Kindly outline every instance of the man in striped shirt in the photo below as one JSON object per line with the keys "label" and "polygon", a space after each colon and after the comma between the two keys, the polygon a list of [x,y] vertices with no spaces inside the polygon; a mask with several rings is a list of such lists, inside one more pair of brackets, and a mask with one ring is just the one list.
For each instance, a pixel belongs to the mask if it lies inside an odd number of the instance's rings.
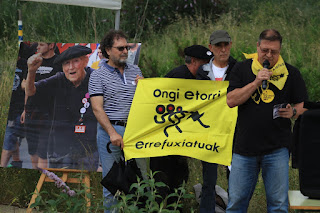
{"label": "man in striped shirt", "polygon": [[[119,159],[124,145],[123,138],[126,123],[138,80],[143,78],[141,71],[138,66],[127,64],[126,61],[128,57],[128,50],[129,48],[126,35],[120,30],[110,30],[101,41],[101,46],[102,54],[109,60],[101,64],[100,68],[94,71],[90,77],[89,90],[93,110],[98,122],[97,138],[98,148],[103,170],[103,176],[106,176],[114,163],[115,159]],[[104,212],[111,212],[110,207],[117,202],[106,188],[103,189],[105,200],[105,206],[109,209]],[[113,153],[108,153],[106,148],[107,142],[111,142],[110,148]],[[140,163],[137,161],[138,167]]]}

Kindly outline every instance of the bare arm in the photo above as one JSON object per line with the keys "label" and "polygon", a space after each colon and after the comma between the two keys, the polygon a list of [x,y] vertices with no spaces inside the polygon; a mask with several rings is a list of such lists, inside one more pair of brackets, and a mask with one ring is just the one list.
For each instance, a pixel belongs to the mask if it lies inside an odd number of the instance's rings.
{"label": "bare arm", "polygon": [[230,108],[232,108],[236,106],[238,106],[246,102],[257,88],[261,85],[263,80],[267,80],[271,77],[272,73],[272,72],[265,68],[264,68],[257,74],[256,79],[252,82],[241,88],[239,88],[235,89],[227,94],[227,103]]}
{"label": "bare arm", "polygon": [[121,135],[117,133],[110,122],[109,118],[108,117],[103,108],[103,96],[96,96],[89,98],[91,99],[91,103],[95,117],[96,117],[99,123],[104,129],[108,134],[110,136],[110,140],[113,145],[118,146],[120,146],[122,150],[124,145],[123,143],[123,139]]}
{"label": "bare arm", "polygon": [[33,96],[36,92],[36,88],[34,83],[37,69],[39,68],[42,63],[42,61],[41,52],[30,57],[27,62],[28,66],[28,72],[25,84],[25,92],[26,96]]}

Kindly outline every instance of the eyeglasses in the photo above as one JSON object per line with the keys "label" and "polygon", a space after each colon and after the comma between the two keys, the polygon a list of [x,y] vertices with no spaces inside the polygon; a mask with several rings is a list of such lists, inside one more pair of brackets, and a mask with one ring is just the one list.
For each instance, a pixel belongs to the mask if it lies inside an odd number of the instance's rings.
{"label": "eyeglasses", "polygon": [[118,47],[111,47],[113,48],[117,48],[120,52],[124,51],[125,48],[127,51],[130,50],[130,46],[120,46]]}
{"label": "eyeglasses", "polygon": [[260,49],[262,53],[267,54],[270,52],[271,55],[276,55],[280,53],[280,50],[273,50],[267,49],[263,49],[259,46]]}

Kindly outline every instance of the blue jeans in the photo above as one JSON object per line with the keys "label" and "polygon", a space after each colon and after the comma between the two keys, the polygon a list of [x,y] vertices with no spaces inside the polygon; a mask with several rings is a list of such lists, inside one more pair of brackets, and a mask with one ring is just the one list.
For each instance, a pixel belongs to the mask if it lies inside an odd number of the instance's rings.
{"label": "blue jeans", "polygon": [[[107,175],[111,168],[115,160],[119,160],[121,156],[121,148],[117,146],[110,144],[111,154],[107,152],[106,146],[109,141],[110,143],[110,137],[100,124],[98,122],[97,133],[97,142],[100,159],[102,166],[103,171],[102,172],[103,178]],[[116,210],[115,209],[111,209],[112,205],[116,205],[117,201],[113,196],[107,189],[103,187],[103,195],[105,200],[104,205],[106,208],[105,213],[111,212],[115,212]],[[146,159],[142,158],[136,158],[136,162],[137,166],[140,170],[144,179],[146,178],[147,167],[146,164]],[[113,126],[117,133],[121,135],[123,137],[125,129],[125,127],[117,125],[113,125]]]}
{"label": "blue jeans", "polygon": [[[119,160],[121,155],[121,148],[117,146],[113,146],[111,143],[110,148],[112,152],[111,154],[107,152],[106,146],[109,141],[110,143],[110,137],[100,124],[98,122],[97,133],[97,143],[100,159],[102,166],[103,171],[102,172],[103,177],[105,177],[111,168],[115,160],[115,159]],[[109,191],[104,187],[103,187],[104,205],[107,209],[104,213],[112,212],[111,207],[111,206],[116,204],[118,202],[117,201]],[[121,135],[122,137],[124,134],[125,128],[126,127],[117,125],[113,125],[113,126],[117,133]]]}
{"label": "blue jeans", "polygon": [[15,151],[17,148],[17,144],[18,142],[20,146],[21,140],[20,140],[23,136],[24,138],[24,132],[23,125],[21,125],[20,120],[20,115],[17,115],[15,119],[13,120],[8,120],[7,123],[4,140],[3,145],[3,149],[9,151]]}
{"label": "blue jeans", "polygon": [[201,196],[200,209],[200,213],[214,213],[215,211],[215,187],[217,179],[217,164],[213,163],[210,163],[202,161],[203,171],[203,183]]}
{"label": "blue jeans", "polygon": [[267,201],[267,212],[288,212],[288,194],[289,186],[288,182],[289,158],[289,152],[287,148],[280,148],[268,154],[259,156],[244,156],[237,154],[233,154],[231,171],[229,179],[229,200],[227,208],[227,213],[246,212],[251,198],[255,188],[261,167],[262,172],[262,177],[264,182]]}

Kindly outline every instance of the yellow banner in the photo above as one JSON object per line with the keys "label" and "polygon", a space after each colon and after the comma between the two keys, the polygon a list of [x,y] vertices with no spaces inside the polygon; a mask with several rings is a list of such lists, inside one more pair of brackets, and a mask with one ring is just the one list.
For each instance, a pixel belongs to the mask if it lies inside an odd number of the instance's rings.
{"label": "yellow banner", "polygon": [[231,164],[233,138],[237,116],[237,107],[230,109],[226,103],[226,99],[227,89],[229,82],[225,81],[194,80],[184,79],[161,78],[140,79],[139,81],[128,118],[128,122],[124,136],[124,151],[126,160],[133,158],[151,157],[171,155],[180,155],[187,156],[208,162],[229,165]]}

